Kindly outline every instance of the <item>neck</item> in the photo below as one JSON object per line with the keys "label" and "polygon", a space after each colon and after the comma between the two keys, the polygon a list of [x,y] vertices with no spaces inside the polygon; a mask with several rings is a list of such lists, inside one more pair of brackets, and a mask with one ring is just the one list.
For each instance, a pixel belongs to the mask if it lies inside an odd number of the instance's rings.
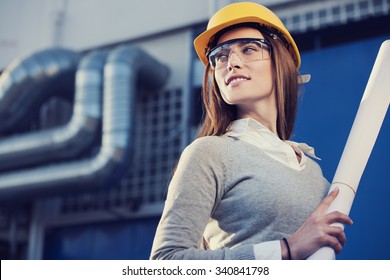
{"label": "neck", "polygon": [[276,116],[274,117],[266,116],[259,114],[247,112],[243,113],[238,113],[238,117],[239,119],[246,118],[251,118],[257,121],[266,127],[272,132],[276,135],[278,136],[276,124]]}
{"label": "neck", "polygon": [[247,118],[251,118],[259,122],[266,127],[272,132],[279,137],[277,130],[277,112],[276,103],[274,99],[273,99],[268,102],[261,102],[252,104],[248,106],[237,105],[237,115],[238,119]]}

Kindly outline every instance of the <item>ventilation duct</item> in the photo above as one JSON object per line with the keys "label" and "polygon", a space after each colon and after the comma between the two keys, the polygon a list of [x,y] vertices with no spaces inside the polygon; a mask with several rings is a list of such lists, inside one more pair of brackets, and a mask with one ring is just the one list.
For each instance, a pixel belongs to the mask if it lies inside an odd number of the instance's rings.
{"label": "ventilation duct", "polygon": [[73,96],[74,80],[75,73],[80,57],[77,53],[62,49],[53,49],[49,50],[45,50],[15,61],[0,75],[0,133],[21,132],[26,130],[26,120],[31,118],[31,113],[36,112],[43,102],[53,95],[59,95],[66,98]]}
{"label": "ventilation duct", "polygon": [[[104,64],[108,53],[99,51],[85,56],[81,61],[76,73],[74,105],[72,119],[65,125],[60,127],[10,136],[0,140],[0,170],[15,168],[20,168],[29,165],[47,162],[52,160],[67,159],[78,155],[92,144],[98,133],[99,126],[101,122],[102,77]],[[65,51],[49,50],[39,54],[39,57],[43,57],[47,60],[54,59],[51,63],[53,69],[57,69],[55,77],[60,76],[64,73],[69,72],[70,65],[73,65],[75,55]],[[40,78],[37,82],[32,78],[28,79],[23,83],[27,88],[31,88],[33,83],[38,88],[40,84],[47,83],[47,79],[52,79],[52,76],[46,74],[45,78]],[[31,59],[29,64],[33,70],[34,63],[39,64],[34,68],[44,69],[44,65],[38,65],[43,62]],[[28,94],[29,98],[34,98],[33,94],[38,95],[42,94],[38,89]],[[20,109],[28,114],[27,112],[33,110],[38,110],[34,107]],[[20,87],[16,82],[8,88],[12,88]],[[14,71],[10,71],[8,77],[12,76],[17,67]],[[7,91],[15,94],[19,91]],[[23,102],[18,107],[26,106]],[[34,77],[31,72],[29,76]],[[68,60],[70,63],[63,63]],[[23,90],[20,88],[19,92]]]}
{"label": "ventilation duct", "polygon": [[156,89],[163,86],[169,75],[169,69],[138,48],[130,46],[122,46],[110,52],[104,70],[103,109],[102,142],[100,149],[96,155],[91,158],[54,165],[40,167],[0,174],[0,200],[4,201],[8,200],[29,199],[33,197],[70,191],[81,191],[102,186],[111,186],[118,182],[129,167],[133,138],[133,117],[137,84],[149,89]]}

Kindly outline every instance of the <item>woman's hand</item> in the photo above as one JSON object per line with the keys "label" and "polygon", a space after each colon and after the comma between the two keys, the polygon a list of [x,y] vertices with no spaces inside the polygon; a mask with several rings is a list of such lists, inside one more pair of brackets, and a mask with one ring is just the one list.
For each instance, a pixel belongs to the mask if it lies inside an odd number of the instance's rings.
{"label": "woman's hand", "polygon": [[[307,219],[297,231],[288,238],[288,242],[291,250],[291,259],[305,259],[308,257],[320,248],[324,246],[330,246],[336,253],[340,253],[346,241],[346,237],[343,229],[338,226],[332,226],[333,223],[352,224],[352,221],[349,216],[337,211],[326,213],[330,205],[335,199],[339,193],[339,189],[337,188],[326,197],[323,200],[312,214]],[[282,253],[287,251],[286,245],[282,241]]]}

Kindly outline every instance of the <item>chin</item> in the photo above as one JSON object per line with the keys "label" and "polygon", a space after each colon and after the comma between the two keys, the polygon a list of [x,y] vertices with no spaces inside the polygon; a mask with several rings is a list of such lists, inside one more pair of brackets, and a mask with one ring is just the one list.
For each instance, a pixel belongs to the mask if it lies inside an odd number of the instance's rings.
{"label": "chin", "polygon": [[238,97],[240,98],[233,98],[235,97],[227,98],[223,98],[223,99],[227,104],[232,105],[246,104],[250,104],[257,101],[257,98],[250,97],[246,98],[243,96]]}
{"label": "chin", "polygon": [[230,99],[223,98],[224,102],[228,104],[229,105],[237,105],[237,101]]}

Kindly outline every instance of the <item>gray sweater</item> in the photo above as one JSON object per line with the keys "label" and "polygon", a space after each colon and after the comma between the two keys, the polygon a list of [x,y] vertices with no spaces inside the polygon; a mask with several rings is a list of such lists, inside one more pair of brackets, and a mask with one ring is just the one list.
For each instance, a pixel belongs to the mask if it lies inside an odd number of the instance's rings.
{"label": "gray sweater", "polygon": [[[255,259],[253,246],[262,242],[281,239],[290,235],[298,229],[326,195],[329,185],[317,163],[309,158],[305,169],[297,171],[272,158],[256,147],[241,140],[225,136],[210,136],[197,139],[183,151],[178,166],[170,184],[164,210],[156,232],[150,259]],[[208,251],[199,248],[203,237],[209,245]]]}

